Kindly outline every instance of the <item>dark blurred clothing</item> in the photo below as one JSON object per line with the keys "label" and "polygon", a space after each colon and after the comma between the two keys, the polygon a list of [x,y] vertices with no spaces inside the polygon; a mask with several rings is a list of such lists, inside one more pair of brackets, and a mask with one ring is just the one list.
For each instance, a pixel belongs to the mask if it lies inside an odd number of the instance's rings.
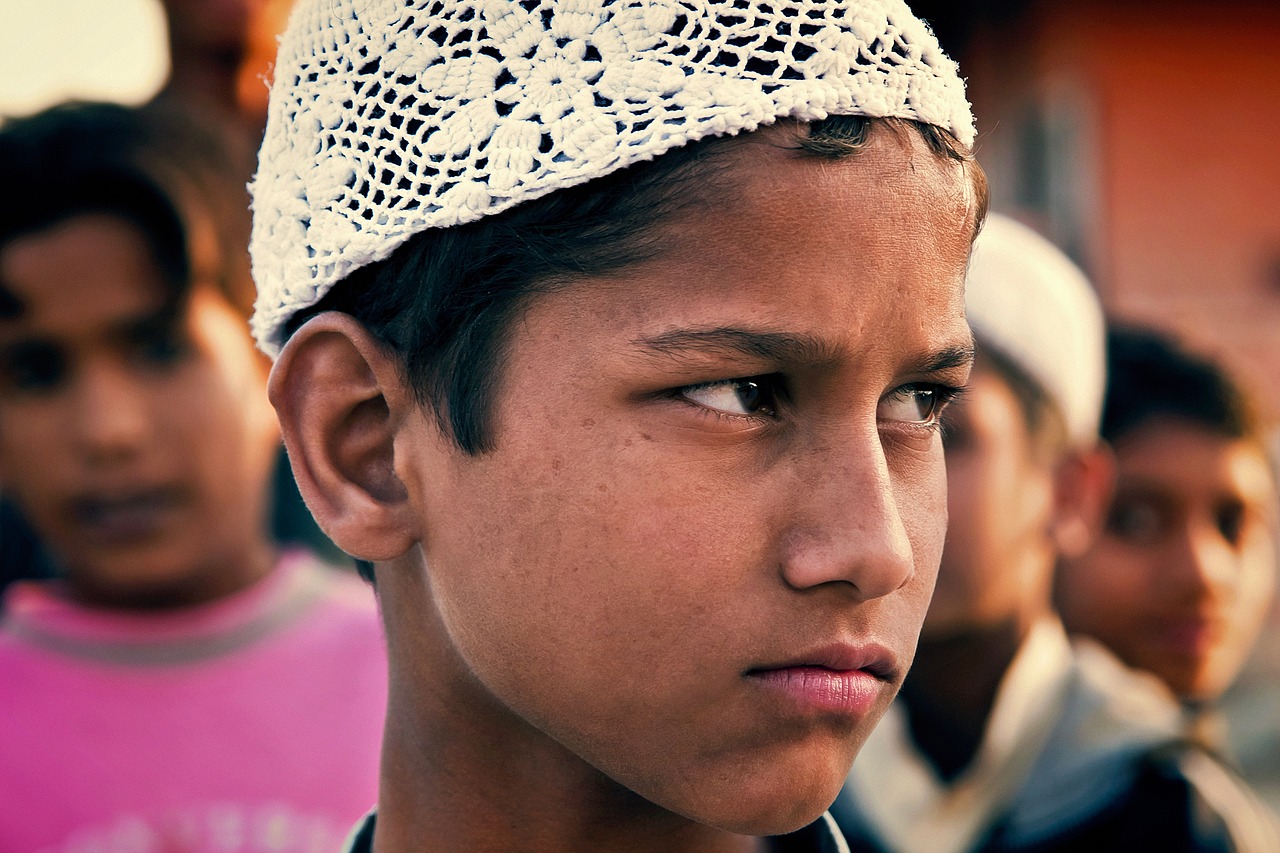
{"label": "dark blurred clothing", "polygon": [[[850,853],[850,849],[828,813],[798,831],[782,836],[773,836],[768,839],[770,853]],[[355,826],[342,853],[373,853],[373,844],[377,818],[376,812],[370,812]]]}
{"label": "dark blurred clothing", "polygon": [[1274,818],[1220,760],[1183,737],[1183,718],[1176,700],[1152,677],[1132,672],[1097,644],[1069,642],[1057,621],[1047,621],[1034,628],[1002,682],[979,753],[969,768],[949,784],[942,781],[912,743],[903,707],[895,704],[864,747],[832,812],[854,848],[881,853],[1060,853],[1070,851],[1187,851],[1257,853],[1280,852],[1280,834]]}

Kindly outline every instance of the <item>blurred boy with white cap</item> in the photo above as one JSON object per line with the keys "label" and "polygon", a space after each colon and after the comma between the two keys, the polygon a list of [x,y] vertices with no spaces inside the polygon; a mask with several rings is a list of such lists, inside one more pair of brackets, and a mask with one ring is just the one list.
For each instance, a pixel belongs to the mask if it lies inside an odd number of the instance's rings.
{"label": "blurred boy with white cap", "polygon": [[1096,296],[1082,272],[1046,240],[1011,219],[993,215],[977,241],[967,280],[966,307],[979,352],[966,396],[945,418],[950,520],[940,575],[913,668],[896,702],[855,764],[835,812],[851,842],[896,853],[1084,849],[1223,850],[1272,849],[1246,839],[1254,827],[1247,797],[1209,756],[1179,747],[1178,706],[1154,679],[1138,675],[1093,644],[1071,645],[1051,606],[1051,579],[1056,559],[1085,551],[1096,531],[1111,488],[1114,466],[1098,435],[1105,374],[1104,320]]}

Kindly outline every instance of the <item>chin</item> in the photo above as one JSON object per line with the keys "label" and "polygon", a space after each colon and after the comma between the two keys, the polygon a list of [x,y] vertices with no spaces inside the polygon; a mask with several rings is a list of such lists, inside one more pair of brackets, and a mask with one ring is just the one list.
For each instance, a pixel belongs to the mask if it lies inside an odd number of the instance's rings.
{"label": "chin", "polygon": [[[742,835],[757,836],[780,835],[795,831],[819,819],[835,799],[844,783],[852,762],[846,748],[819,755],[785,758],[762,764],[762,769],[737,773],[733,784],[724,784],[713,794],[682,813],[699,822]],[[714,779],[703,783],[708,791],[718,784]]]}
{"label": "chin", "polygon": [[75,582],[91,598],[104,605],[132,609],[163,609],[190,604],[200,597],[198,579],[185,572],[178,572],[161,560],[155,566],[135,565],[122,569],[115,565],[97,566],[90,570],[81,572]]}
{"label": "chin", "polygon": [[783,835],[798,830],[820,818],[834,800],[840,789],[838,784],[834,789],[816,795],[797,797],[795,791],[779,791],[765,801],[745,800],[733,804],[730,811],[720,815],[709,816],[699,821],[735,833],[751,836],[766,836]]}

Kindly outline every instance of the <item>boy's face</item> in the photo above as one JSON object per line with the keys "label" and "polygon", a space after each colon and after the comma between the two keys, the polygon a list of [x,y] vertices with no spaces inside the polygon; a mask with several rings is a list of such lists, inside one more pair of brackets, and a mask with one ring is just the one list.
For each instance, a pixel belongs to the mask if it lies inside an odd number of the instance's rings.
{"label": "boy's face", "polygon": [[1233,681],[1256,639],[1274,589],[1276,492],[1266,458],[1256,444],[1230,439],[1178,419],[1160,419],[1128,432],[1115,445],[1119,481],[1103,533],[1089,553],[1064,565],[1057,582],[1057,600],[1069,629],[1097,637],[1131,665],[1156,673],[1179,695],[1195,698],[1216,698]]}
{"label": "boy's face", "polygon": [[1038,613],[1047,592],[1045,588],[1053,558],[1050,530],[1054,504],[1054,467],[1048,453],[1038,452],[1027,427],[1022,404],[1011,386],[979,359],[963,398],[946,412],[949,525],[937,585],[923,632],[928,637],[942,637],[972,629],[1024,623]]}
{"label": "boy's face", "polygon": [[[662,256],[605,278],[586,279],[535,299],[512,328],[494,411],[495,450],[469,457],[441,435],[431,414],[418,410],[397,433],[395,467],[420,526],[427,581],[408,583],[396,564],[378,570],[391,648],[419,708],[446,715],[486,743],[550,744],[666,810],[750,835],[780,832],[812,819],[833,800],[860,745],[893,697],[912,657],[935,577],[946,521],[944,466],[932,394],[966,381],[972,341],[963,316],[962,284],[973,225],[972,194],[959,166],[941,163],[911,134],[876,133],[868,149],[841,163],[801,156],[786,147],[791,129],[764,130],[726,154],[726,189],[688,218],[664,228]],[[428,588],[412,605],[392,598]]]}
{"label": "boy's face", "polygon": [[276,440],[273,415],[265,399],[265,367],[253,349],[242,319],[209,286],[198,286],[176,316],[165,310],[165,285],[142,232],[125,220],[102,214],[82,214],[0,246],[0,287],[21,306],[16,316],[0,319],[0,481],[68,570],[76,594],[99,603],[143,606],[194,603],[237,589],[262,568],[264,494]]}

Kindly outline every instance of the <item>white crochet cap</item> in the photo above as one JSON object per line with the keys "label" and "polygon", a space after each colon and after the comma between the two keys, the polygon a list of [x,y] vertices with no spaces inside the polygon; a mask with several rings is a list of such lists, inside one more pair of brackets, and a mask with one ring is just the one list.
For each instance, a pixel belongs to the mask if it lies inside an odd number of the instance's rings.
{"label": "white crochet cap", "polygon": [[1082,271],[1059,249],[1031,229],[1007,217],[991,213],[975,244],[966,281],[966,308],[969,322],[981,346],[993,347],[1036,381],[1060,409],[1072,444],[1080,446],[1096,443],[1105,387],[1105,329],[1103,313],[1097,295]]}
{"label": "white crochet cap", "polygon": [[749,131],[785,117],[814,122],[836,113],[914,119],[946,129],[968,146],[974,138],[973,120],[955,64],[943,54],[932,32],[899,0],[299,0],[281,41],[259,169],[254,184],[253,271],[259,290],[253,326],[262,349],[277,354],[288,317],[318,301],[336,281],[390,253],[418,231],[464,224],[565,187],[574,186],[704,137]]}

